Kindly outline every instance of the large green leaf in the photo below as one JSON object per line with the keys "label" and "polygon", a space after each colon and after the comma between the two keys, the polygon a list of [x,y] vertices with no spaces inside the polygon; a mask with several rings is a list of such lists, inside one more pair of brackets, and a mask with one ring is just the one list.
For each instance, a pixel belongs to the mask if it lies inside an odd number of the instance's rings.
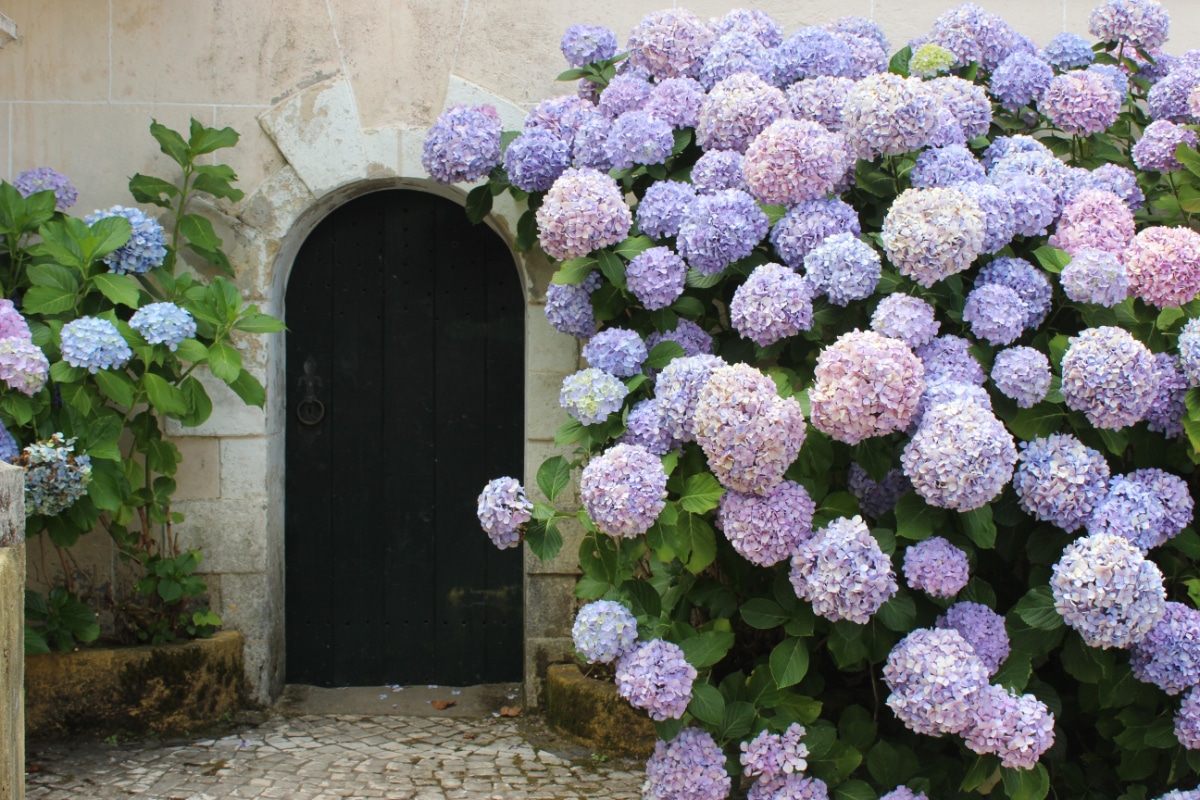
{"label": "large green leaf", "polygon": [[782,689],[795,684],[802,680],[807,673],[809,664],[809,655],[806,640],[798,637],[789,637],[775,646],[771,652],[769,660],[771,673],[777,686]]}
{"label": "large green leaf", "polygon": [[236,202],[241,200],[245,194],[239,189],[235,188],[230,184],[238,178],[233,170],[226,165],[200,165],[195,168],[192,185],[194,190],[206,193],[219,198],[226,198]]}
{"label": "large green leaf", "polygon": [[213,405],[202,383],[193,376],[189,376],[181,382],[180,387],[188,403],[188,412],[180,417],[180,423],[185,426],[194,427],[204,423],[211,416]]}
{"label": "large green leaf", "polygon": [[689,663],[697,669],[705,669],[721,661],[726,655],[734,643],[735,639],[734,634],[730,632],[713,630],[705,632],[681,641],[679,645]]}
{"label": "large green leaf", "polygon": [[185,414],[188,410],[187,400],[182,391],[157,374],[146,372],[142,378],[142,385],[152,406],[161,413],[172,414]]}
{"label": "large green leaf", "polygon": [[180,190],[174,184],[156,177],[136,173],[129,181],[128,187],[135,200],[140,203],[149,203],[165,208],[171,208],[170,199],[176,197]]}
{"label": "large green leaf", "polygon": [[221,247],[222,241],[215,233],[212,224],[207,218],[194,214],[185,214],[180,219],[180,232],[191,244],[206,250],[216,250]]}
{"label": "large green leaf", "polygon": [[139,288],[136,282],[128,275],[109,273],[99,273],[92,279],[95,285],[105,297],[114,303],[123,305],[135,309],[139,307]]}
{"label": "large green leaf", "polygon": [[922,540],[934,534],[942,525],[945,515],[944,510],[927,504],[916,492],[909,492],[898,501],[895,508],[897,526],[896,535],[911,540]]}
{"label": "large green leaf", "polygon": [[283,322],[268,314],[253,312],[240,317],[233,327],[238,330],[253,333],[273,333],[284,330],[286,326]]}
{"label": "large green leaf", "polygon": [[688,711],[695,717],[703,722],[713,725],[719,724],[723,718],[726,705],[725,699],[719,690],[710,684],[704,683],[702,684],[694,684],[692,690],[692,699],[688,706]]}
{"label": "large green leaf", "polygon": [[725,490],[710,473],[702,472],[687,478],[680,500],[680,504],[684,510],[698,514],[702,514],[716,508]]}
{"label": "large green leaf", "polygon": [[563,539],[553,519],[548,521],[537,521],[529,523],[526,531],[525,540],[536,557],[543,561],[548,561],[557,555],[563,544]]}
{"label": "large green leaf", "polygon": [[981,549],[990,549],[994,547],[997,533],[996,526],[994,522],[991,505],[987,504],[979,508],[959,514],[959,520],[964,533]]}
{"label": "large green leaf", "polygon": [[538,486],[546,497],[553,502],[558,496],[570,483],[570,468],[566,459],[561,456],[555,456],[545,461],[539,469],[536,478]]}
{"label": "large green leaf", "polygon": [[209,349],[208,362],[211,370],[214,375],[228,383],[235,381],[239,376],[242,370],[242,361],[241,354],[233,347],[222,342],[215,342]]}
{"label": "large green leaf", "polygon": [[242,369],[236,379],[227,385],[248,405],[262,408],[265,402],[265,390],[260,381],[247,370]]}
{"label": "large green leaf", "polygon": [[188,148],[192,157],[202,155],[219,149],[235,147],[239,140],[239,134],[233,128],[227,127],[220,129],[207,127],[193,118],[190,122]]}
{"label": "large green leaf", "polygon": [[190,161],[188,145],[179,133],[159,123],[153,119],[150,128],[150,133],[159,143],[161,151],[181,166],[186,166]]}
{"label": "large green leaf", "polygon": [[749,626],[762,630],[767,630],[784,624],[790,619],[790,615],[778,604],[769,599],[761,597],[754,597],[743,603],[739,610],[743,620]]}
{"label": "large green leaf", "polygon": [[22,313],[26,315],[43,315],[50,316],[59,314],[73,309],[77,301],[77,295],[75,291],[55,287],[41,286],[34,286],[27,291],[23,300]]}
{"label": "large green leaf", "polygon": [[1037,629],[1050,631],[1063,626],[1063,619],[1056,609],[1053,595],[1049,586],[1042,585],[1030,589],[1017,603],[1013,609],[1024,622]]}
{"label": "large green leaf", "polygon": [[690,556],[686,564],[688,571],[694,574],[699,574],[715,560],[716,554],[716,539],[714,530],[711,526],[702,516],[685,511],[679,515],[679,520],[675,527],[678,531],[678,535],[690,543]]}

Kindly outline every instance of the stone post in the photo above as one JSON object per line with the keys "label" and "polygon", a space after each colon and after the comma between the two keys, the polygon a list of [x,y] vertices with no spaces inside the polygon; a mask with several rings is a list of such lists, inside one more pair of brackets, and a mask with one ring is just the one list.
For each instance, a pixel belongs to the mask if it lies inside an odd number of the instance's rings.
{"label": "stone post", "polygon": [[24,622],[25,544],[24,484],[23,469],[0,462],[0,800],[22,800],[25,796],[24,767]]}

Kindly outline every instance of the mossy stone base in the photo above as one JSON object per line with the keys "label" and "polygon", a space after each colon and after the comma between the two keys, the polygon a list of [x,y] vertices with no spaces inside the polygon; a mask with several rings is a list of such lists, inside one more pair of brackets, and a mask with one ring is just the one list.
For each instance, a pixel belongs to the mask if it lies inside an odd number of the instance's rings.
{"label": "mossy stone base", "polygon": [[100,736],[122,733],[161,735],[195,730],[212,724],[244,707],[245,687],[241,634],[226,630],[211,638],[159,646],[84,649],[76,652],[28,656],[25,660],[26,733],[29,738],[59,737],[80,734]]}
{"label": "mossy stone base", "polygon": [[549,724],[558,732],[570,736],[586,746],[602,753],[643,758],[652,754],[657,737],[654,727],[645,713],[636,710],[617,694],[615,686],[610,682],[584,677],[577,665],[549,665],[546,675],[544,692],[545,712]]}

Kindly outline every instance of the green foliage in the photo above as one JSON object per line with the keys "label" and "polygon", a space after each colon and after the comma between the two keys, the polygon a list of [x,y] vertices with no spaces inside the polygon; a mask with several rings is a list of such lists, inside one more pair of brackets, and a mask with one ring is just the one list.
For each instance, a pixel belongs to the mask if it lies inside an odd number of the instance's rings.
{"label": "green foliage", "polygon": [[27,655],[47,653],[57,650],[61,652],[70,652],[80,643],[92,642],[99,637],[100,629],[95,613],[74,595],[62,587],[53,587],[47,597],[28,589],[25,592],[25,616],[26,620],[24,650]]}

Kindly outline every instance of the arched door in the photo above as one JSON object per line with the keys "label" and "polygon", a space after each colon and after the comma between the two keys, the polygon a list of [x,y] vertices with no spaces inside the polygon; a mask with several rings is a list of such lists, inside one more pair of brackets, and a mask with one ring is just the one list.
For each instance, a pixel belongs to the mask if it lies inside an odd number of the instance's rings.
{"label": "arched door", "polygon": [[513,259],[504,242],[485,225],[472,225],[456,203],[424,192],[391,190],[361,196],[334,211],[309,235],[296,259],[286,294],[288,404],[285,497],[287,681],[325,686],[424,683],[453,685],[520,680],[523,642],[522,556],[520,550],[496,551],[480,528],[474,512],[478,492],[491,477],[523,474],[524,301]]}

